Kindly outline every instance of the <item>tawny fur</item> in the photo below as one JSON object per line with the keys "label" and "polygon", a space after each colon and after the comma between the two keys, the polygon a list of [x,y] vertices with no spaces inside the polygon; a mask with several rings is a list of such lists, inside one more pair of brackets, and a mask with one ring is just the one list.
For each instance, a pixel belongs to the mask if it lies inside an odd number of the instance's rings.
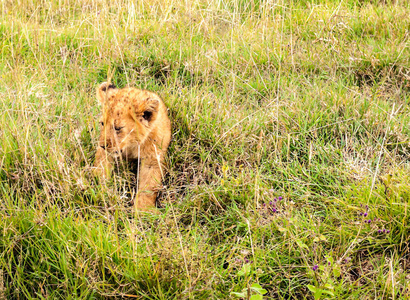
{"label": "tawny fur", "polygon": [[116,89],[113,85],[104,82],[96,90],[97,98],[103,105],[103,113],[100,120],[101,132],[95,159],[95,165],[98,176],[105,177],[110,175],[114,160],[122,159],[126,161],[136,159],[140,160],[138,191],[135,201],[136,207],[141,210],[149,209],[155,206],[157,190],[161,185],[164,160],[165,155],[171,139],[171,124],[167,112],[167,108],[159,96],[153,92],[131,88]]}

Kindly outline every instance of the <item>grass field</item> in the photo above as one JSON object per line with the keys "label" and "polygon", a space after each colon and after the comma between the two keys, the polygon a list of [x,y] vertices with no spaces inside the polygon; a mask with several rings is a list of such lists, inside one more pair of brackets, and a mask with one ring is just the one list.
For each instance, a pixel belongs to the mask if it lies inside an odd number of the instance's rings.
{"label": "grass field", "polygon": [[[405,0],[303,0],[299,1],[271,0],[166,1],[162,0],[127,1],[123,0],[1,0],[0,8],[0,299],[369,299],[410,299],[410,287],[410,3]],[[126,168],[117,171],[107,184],[102,184],[91,174],[99,130],[98,119],[101,109],[95,97],[95,87],[111,75],[118,88],[130,85],[155,91],[161,95],[169,108],[173,126],[173,139],[167,160],[168,170],[159,199],[160,213],[156,215],[136,213],[131,203],[135,187],[132,173]]]}

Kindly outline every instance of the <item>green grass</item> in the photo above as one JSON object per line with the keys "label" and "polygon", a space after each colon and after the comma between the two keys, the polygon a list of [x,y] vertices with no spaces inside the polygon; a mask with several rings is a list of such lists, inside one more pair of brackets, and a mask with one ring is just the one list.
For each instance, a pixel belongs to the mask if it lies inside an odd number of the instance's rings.
{"label": "green grass", "polygon": [[[243,299],[259,299],[256,283],[266,290],[263,299],[408,299],[410,295],[410,105],[410,50],[409,46],[410,6],[407,1],[333,1],[243,1],[239,0],[209,1],[89,1],[83,0],[2,2],[0,14],[0,299],[103,299],[120,298],[153,299],[235,299],[244,290]],[[99,130],[98,119],[101,109],[95,98],[95,86],[106,80],[111,71],[117,87],[129,85],[157,91],[169,106],[173,127],[173,140],[167,156],[168,171],[159,200],[161,213],[157,215],[136,214],[130,202],[135,191],[133,176],[128,170],[118,170],[107,185],[100,184],[91,172]],[[282,196],[273,214],[269,202]]]}

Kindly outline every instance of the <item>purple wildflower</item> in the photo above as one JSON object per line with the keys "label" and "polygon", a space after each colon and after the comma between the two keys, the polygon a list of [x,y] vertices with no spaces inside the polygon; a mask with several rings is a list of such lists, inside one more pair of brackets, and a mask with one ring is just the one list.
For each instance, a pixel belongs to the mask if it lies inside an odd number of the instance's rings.
{"label": "purple wildflower", "polygon": [[386,229],[383,229],[383,233],[386,233]]}
{"label": "purple wildflower", "polygon": [[366,212],[362,215],[365,217],[369,214]]}
{"label": "purple wildflower", "polygon": [[359,216],[362,216],[364,214],[361,212],[360,211]]}
{"label": "purple wildflower", "polygon": [[390,233],[390,230],[388,230],[387,229],[386,234]]}
{"label": "purple wildflower", "polygon": [[379,234],[383,232],[382,231],[380,228],[378,231]]}
{"label": "purple wildflower", "polygon": [[314,265],[312,268],[313,271],[315,271],[320,267],[318,265]]}
{"label": "purple wildflower", "polygon": [[274,198],[274,202],[277,202],[277,198]]}
{"label": "purple wildflower", "polygon": [[278,199],[280,201],[284,198],[281,196],[279,196]]}
{"label": "purple wildflower", "polygon": [[277,212],[276,208],[272,208],[272,212],[275,213]]}
{"label": "purple wildflower", "polygon": [[249,261],[246,257],[244,261],[246,262],[244,263],[249,263]]}

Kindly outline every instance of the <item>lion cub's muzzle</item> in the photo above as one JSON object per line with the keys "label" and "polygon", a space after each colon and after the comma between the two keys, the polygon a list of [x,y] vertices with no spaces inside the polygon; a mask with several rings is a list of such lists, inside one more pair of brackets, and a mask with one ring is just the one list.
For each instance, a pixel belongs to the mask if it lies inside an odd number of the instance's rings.
{"label": "lion cub's muzzle", "polygon": [[123,149],[120,149],[111,147],[107,147],[107,145],[99,145],[105,152],[114,158],[118,158],[123,155]]}

